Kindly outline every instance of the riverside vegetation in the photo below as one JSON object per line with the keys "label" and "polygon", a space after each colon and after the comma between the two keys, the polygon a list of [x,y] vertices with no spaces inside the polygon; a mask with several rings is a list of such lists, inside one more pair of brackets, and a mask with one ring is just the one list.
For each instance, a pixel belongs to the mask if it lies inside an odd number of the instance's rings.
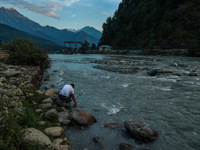
{"label": "riverside vegetation", "polygon": [[93,115],[83,110],[75,110],[71,113],[65,109],[56,105],[58,91],[51,89],[49,89],[44,92],[37,90],[39,88],[44,70],[49,66],[50,62],[46,53],[41,49],[37,47],[28,39],[15,39],[3,46],[3,49],[7,52],[8,56],[1,60],[0,69],[0,133],[1,131],[0,140],[0,149],[5,150],[19,150],[23,149],[28,150],[52,149],[59,150],[63,149],[70,150],[74,150],[69,144],[66,137],[61,137],[64,132],[64,128],[67,128],[70,123],[74,123],[83,126],[87,126],[97,122]]}
{"label": "riverside vegetation", "polygon": [[[112,17],[107,18],[106,22],[102,25],[103,31],[102,36],[99,42],[99,45],[109,45],[116,49],[156,49],[160,50],[173,49],[188,49],[188,56],[200,56],[200,46],[199,44],[200,40],[199,36],[200,30],[199,31],[200,22],[199,17],[200,8],[200,4],[198,0],[165,0],[167,1],[159,0],[150,0],[152,1],[144,0],[122,0],[118,8]],[[155,54],[155,51],[151,52]],[[148,54],[152,54],[149,51]]]}
{"label": "riverside vegetation", "polygon": [[[30,40],[24,39],[15,39],[3,46],[3,48],[9,56],[1,60],[0,67],[0,133],[1,131],[0,140],[0,149],[5,150],[18,149],[45,149],[53,149],[52,144],[49,138],[40,132],[40,131],[44,132],[44,130],[51,126],[56,126],[58,122],[58,119],[53,119],[50,121],[42,115],[34,110],[40,107],[38,106],[44,102],[41,101],[48,98],[48,95],[41,94],[41,91],[36,93],[36,89],[39,87],[43,72],[48,66],[49,62],[47,54],[42,50],[34,45]],[[28,135],[27,130],[33,133],[34,131],[29,130],[34,130],[38,132],[37,136],[38,140]],[[47,110],[47,108],[44,108],[40,111],[43,112]],[[60,143],[64,142],[62,139]],[[65,131],[62,129],[58,129],[61,130]],[[26,145],[30,145],[27,147]],[[25,138],[28,137],[28,139]]]}

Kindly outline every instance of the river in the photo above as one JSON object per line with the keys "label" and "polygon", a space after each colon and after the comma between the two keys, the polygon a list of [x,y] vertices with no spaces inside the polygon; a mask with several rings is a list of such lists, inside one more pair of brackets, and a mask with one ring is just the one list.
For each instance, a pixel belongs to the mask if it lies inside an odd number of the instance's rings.
{"label": "river", "polygon": [[[187,74],[194,70],[200,75],[200,58],[177,57],[163,56],[138,56],[100,55],[83,55],[79,54],[75,55],[50,54],[49,57],[52,61],[51,66],[44,75],[44,77],[50,75],[50,81],[43,81],[40,89],[43,90],[52,86],[56,90],[60,90],[66,84],[75,83],[75,93],[78,104],[77,109],[82,109],[87,111],[94,115],[97,120],[96,123],[84,129],[76,127],[71,127],[66,130],[64,137],[67,137],[71,146],[77,150],[82,150],[87,147],[90,150],[99,150],[104,148],[108,150],[119,150],[119,143],[126,143],[132,145],[132,149],[169,150],[195,150],[200,149],[200,76],[189,76]],[[150,143],[143,143],[132,138],[127,133],[123,126],[124,120],[132,118],[143,122],[159,133],[159,137],[154,141]],[[136,64],[140,68],[136,73],[128,74],[124,74],[116,72],[110,72],[92,67],[98,64],[90,63],[100,59],[111,59],[115,58],[126,61],[128,59],[131,63]],[[176,72],[181,75],[169,74],[162,74],[155,76],[148,76],[146,68],[152,69],[157,68],[169,70]],[[114,129],[103,127],[107,122],[115,122],[119,124],[118,128]],[[95,143],[93,137],[102,137],[101,143]]]}

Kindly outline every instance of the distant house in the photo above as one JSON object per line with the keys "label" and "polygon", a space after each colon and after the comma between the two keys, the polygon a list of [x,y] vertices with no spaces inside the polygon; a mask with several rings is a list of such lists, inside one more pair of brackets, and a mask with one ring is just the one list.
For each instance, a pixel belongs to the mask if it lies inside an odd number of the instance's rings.
{"label": "distant house", "polygon": [[99,51],[107,51],[112,49],[112,47],[107,45],[103,45],[99,47]]}

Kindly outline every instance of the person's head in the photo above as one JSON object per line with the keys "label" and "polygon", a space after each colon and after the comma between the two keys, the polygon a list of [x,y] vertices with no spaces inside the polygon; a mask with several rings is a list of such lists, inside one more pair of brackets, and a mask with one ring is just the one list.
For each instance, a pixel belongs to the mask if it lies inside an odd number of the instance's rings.
{"label": "person's head", "polygon": [[69,84],[74,88],[75,88],[75,85],[73,84]]}

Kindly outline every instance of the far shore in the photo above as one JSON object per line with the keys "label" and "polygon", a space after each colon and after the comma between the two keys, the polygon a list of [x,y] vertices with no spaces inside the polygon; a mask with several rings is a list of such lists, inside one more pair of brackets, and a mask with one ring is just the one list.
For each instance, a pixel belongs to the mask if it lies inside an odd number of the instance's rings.
{"label": "far shore", "polygon": [[[152,55],[169,56],[185,56],[200,57],[200,52],[192,53],[194,54],[189,54],[187,49],[151,49],[153,50],[149,49],[136,50],[132,49],[124,49],[122,50],[109,50],[105,51],[93,50],[86,50],[86,53],[77,52],[79,53],[77,54],[111,54],[128,55]],[[55,52],[51,52],[48,54],[75,54],[72,52],[73,53],[68,52],[64,52],[66,53],[59,51]]]}

